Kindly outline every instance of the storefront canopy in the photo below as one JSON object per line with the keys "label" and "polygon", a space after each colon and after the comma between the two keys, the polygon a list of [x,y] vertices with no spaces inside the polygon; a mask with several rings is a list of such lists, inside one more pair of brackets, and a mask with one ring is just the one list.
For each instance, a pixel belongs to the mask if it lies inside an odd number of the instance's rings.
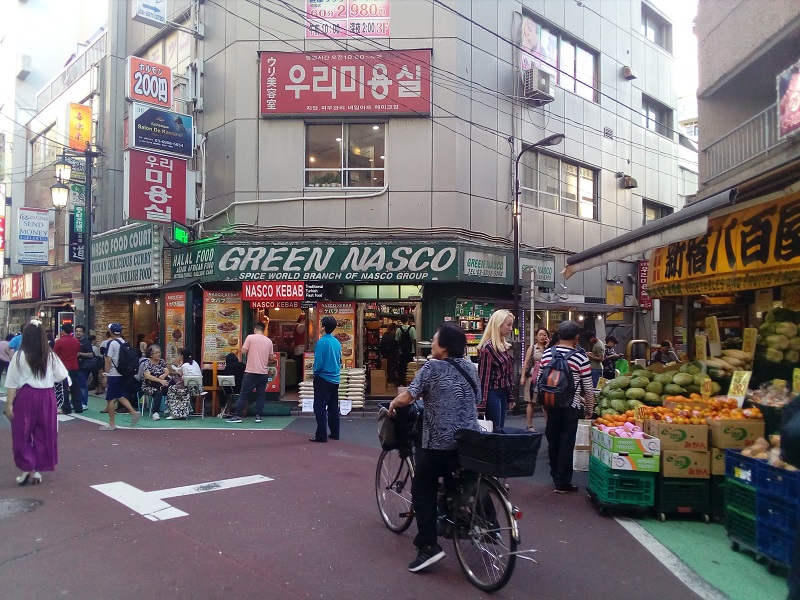
{"label": "storefront canopy", "polygon": [[702,235],[707,231],[709,214],[718,209],[734,204],[738,195],[737,189],[733,188],[694,203],[671,215],[655,220],[640,228],[624,234],[618,237],[568,257],[566,261],[567,265],[564,274],[567,279],[575,273],[634,256],[671,243]]}

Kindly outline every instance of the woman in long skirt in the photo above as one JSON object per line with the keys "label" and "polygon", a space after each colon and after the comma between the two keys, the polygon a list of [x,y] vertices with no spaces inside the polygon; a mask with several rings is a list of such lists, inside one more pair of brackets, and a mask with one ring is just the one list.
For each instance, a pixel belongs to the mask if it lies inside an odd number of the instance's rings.
{"label": "woman in long skirt", "polygon": [[13,452],[15,464],[22,472],[16,479],[17,484],[21,485],[42,483],[41,471],[54,471],[58,461],[57,440],[57,409],[54,386],[68,377],[67,371],[60,359],[51,351],[44,330],[37,323],[31,323],[23,329],[20,349],[11,360],[6,381],[7,395],[4,413],[11,422]]}

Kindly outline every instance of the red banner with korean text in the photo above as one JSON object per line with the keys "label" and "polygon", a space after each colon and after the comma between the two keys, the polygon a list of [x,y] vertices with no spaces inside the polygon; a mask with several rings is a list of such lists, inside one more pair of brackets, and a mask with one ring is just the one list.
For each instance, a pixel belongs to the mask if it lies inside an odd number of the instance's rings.
{"label": "red banner with korean text", "polygon": [[428,116],[431,111],[431,50],[357,52],[356,51],[295,53],[260,52],[260,112],[263,117],[310,116],[317,115],[328,118],[349,115],[387,115]]}
{"label": "red banner with korean text", "polygon": [[719,217],[710,219],[707,231],[704,235],[658,248],[651,254],[648,293],[653,297],[693,294],[715,294],[771,287],[800,281],[800,193],[796,193],[776,201],[767,202]]}
{"label": "red banner with korean text", "polygon": [[186,183],[187,179],[187,160],[136,150],[129,150],[125,168],[127,181],[125,186],[124,219],[161,223],[170,223],[174,221],[185,224],[187,199]]}

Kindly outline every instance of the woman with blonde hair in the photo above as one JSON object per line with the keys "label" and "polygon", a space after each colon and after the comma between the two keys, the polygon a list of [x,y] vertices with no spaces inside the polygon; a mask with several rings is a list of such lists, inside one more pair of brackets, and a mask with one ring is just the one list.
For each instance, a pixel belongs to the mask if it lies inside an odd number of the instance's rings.
{"label": "woman with blonde hair", "polygon": [[481,382],[482,392],[481,396],[484,400],[486,418],[492,421],[496,431],[503,428],[505,420],[505,415],[508,409],[513,409],[515,405],[513,395],[513,359],[510,352],[511,344],[506,339],[513,330],[514,317],[509,310],[499,309],[492,313],[488,321],[481,340],[478,346],[479,356],[478,370]]}

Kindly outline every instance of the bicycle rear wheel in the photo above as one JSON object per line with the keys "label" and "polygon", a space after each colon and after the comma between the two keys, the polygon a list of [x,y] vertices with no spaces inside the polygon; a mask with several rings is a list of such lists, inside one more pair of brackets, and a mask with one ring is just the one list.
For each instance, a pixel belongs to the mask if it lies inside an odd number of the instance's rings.
{"label": "bicycle rear wheel", "polygon": [[387,528],[396,533],[401,533],[407,530],[413,521],[413,512],[411,494],[411,486],[414,473],[414,469],[411,457],[396,450],[386,450],[381,453],[377,466],[375,482],[376,488],[376,498],[380,514]]}
{"label": "bicycle rear wheel", "polygon": [[452,521],[455,525],[454,546],[458,560],[466,576],[473,585],[487,592],[497,591],[507,584],[514,570],[518,543],[518,533],[511,507],[499,485],[494,479],[485,478],[480,476],[473,488],[464,493],[462,500],[453,507]]}

